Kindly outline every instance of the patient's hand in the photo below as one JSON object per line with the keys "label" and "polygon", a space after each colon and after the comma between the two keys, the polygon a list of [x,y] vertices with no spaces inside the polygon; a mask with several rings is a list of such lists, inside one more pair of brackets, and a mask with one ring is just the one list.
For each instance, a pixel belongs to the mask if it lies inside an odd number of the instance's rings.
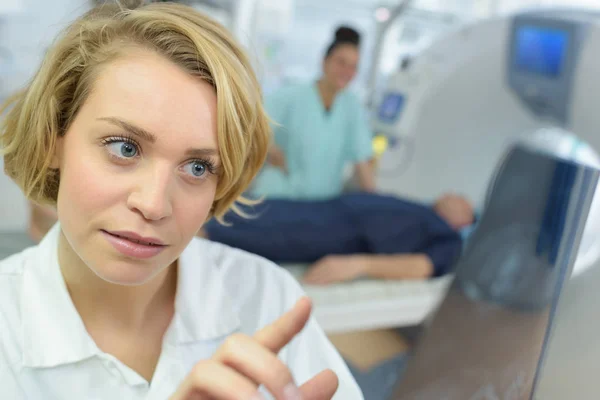
{"label": "patient's hand", "polygon": [[305,283],[319,285],[323,285],[352,280],[360,277],[366,275],[367,265],[362,256],[355,255],[343,256],[332,255],[322,258],[310,267],[303,279]]}

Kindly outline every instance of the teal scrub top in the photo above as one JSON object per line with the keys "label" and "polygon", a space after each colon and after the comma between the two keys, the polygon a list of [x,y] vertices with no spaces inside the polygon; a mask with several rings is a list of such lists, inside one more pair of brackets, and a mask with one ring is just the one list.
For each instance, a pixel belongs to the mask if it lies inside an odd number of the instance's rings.
{"label": "teal scrub top", "polygon": [[266,111],[273,121],[274,141],[285,153],[287,165],[287,174],[279,169],[266,164],[252,186],[253,194],[270,198],[279,198],[313,200],[330,198],[341,194],[344,184],[344,169],[347,164],[354,164],[369,160],[372,156],[372,136],[363,108],[354,94],[346,90],[338,93],[329,111],[325,109],[316,83],[286,87],[265,98]]}

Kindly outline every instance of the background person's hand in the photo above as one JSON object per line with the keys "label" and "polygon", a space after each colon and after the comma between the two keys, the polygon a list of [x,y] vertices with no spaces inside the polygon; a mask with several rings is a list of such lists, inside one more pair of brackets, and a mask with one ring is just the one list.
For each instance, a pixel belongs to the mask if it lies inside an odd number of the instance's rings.
{"label": "background person's hand", "polygon": [[338,378],[332,370],[322,371],[298,389],[289,370],[277,357],[277,353],[303,329],[309,318],[311,310],[311,304],[309,298],[301,298],[292,309],[272,324],[264,328],[251,337],[240,334],[230,336],[212,358],[198,363],[170,400],[243,400],[262,399],[257,388],[262,385],[278,400],[330,400],[336,392],[338,385]]}
{"label": "background person's hand", "polygon": [[270,149],[267,156],[267,163],[275,167],[279,168],[285,172],[287,172],[286,158],[284,153],[282,149],[275,145],[273,145]]}

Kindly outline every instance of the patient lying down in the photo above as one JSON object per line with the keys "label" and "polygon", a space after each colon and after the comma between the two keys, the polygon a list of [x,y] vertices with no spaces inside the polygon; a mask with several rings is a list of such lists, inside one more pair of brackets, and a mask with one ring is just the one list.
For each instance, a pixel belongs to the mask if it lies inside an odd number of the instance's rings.
{"label": "patient lying down", "polygon": [[206,224],[201,235],[213,240],[263,256],[277,263],[312,263],[304,278],[307,284],[326,284],[350,280],[361,277],[388,279],[422,279],[447,273],[461,252],[462,244],[460,229],[473,223],[474,217],[472,208],[467,200],[460,196],[452,194],[443,195],[431,207],[393,197],[367,193],[345,195],[331,200],[321,201],[267,200],[247,211],[252,214],[254,218],[246,219],[230,214],[226,219],[228,226],[212,221]]}
{"label": "patient lying down", "polygon": [[[473,223],[474,217],[472,208],[466,199],[458,195],[448,194],[441,197],[432,205],[428,206],[390,196],[362,193],[344,195],[334,199],[321,201],[267,200],[245,211],[251,214],[252,218],[243,218],[231,213],[226,218],[227,226],[212,220],[205,225],[200,236],[257,254],[278,263],[306,263],[311,265],[304,278],[307,284],[327,284],[351,280],[362,277],[389,279],[423,279],[434,276],[440,276],[448,272],[461,252],[463,242],[458,230]],[[52,210],[32,206],[30,233],[34,240],[39,240],[56,220]]]}

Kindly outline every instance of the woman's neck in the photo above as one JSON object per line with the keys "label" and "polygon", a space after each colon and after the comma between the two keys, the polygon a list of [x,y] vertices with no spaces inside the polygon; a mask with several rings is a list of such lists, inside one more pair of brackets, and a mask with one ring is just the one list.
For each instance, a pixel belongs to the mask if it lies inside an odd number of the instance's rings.
{"label": "woman's neck", "polygon": [[149,281],[141,285],[135,286],[126,286],[107,282],[95,274],[79,257],[73,250],[62,232],[59,239],[59,261],[62,274],[73,303],[90,333],[94,332],[94,327],[100,327],[104,330],[118,331],[125,334],[134,334],[145,331],[152,324],[168,325],[174,313],[175,296],[177,285],[177,262],[163,270]]}
{"label": "woman's neck", "polygon": [[317,83],[317,85],[322,102],[326,110],[330,110],[332,106],[338,91],[333,85],[329,84],[326,80],[322,78]]}

